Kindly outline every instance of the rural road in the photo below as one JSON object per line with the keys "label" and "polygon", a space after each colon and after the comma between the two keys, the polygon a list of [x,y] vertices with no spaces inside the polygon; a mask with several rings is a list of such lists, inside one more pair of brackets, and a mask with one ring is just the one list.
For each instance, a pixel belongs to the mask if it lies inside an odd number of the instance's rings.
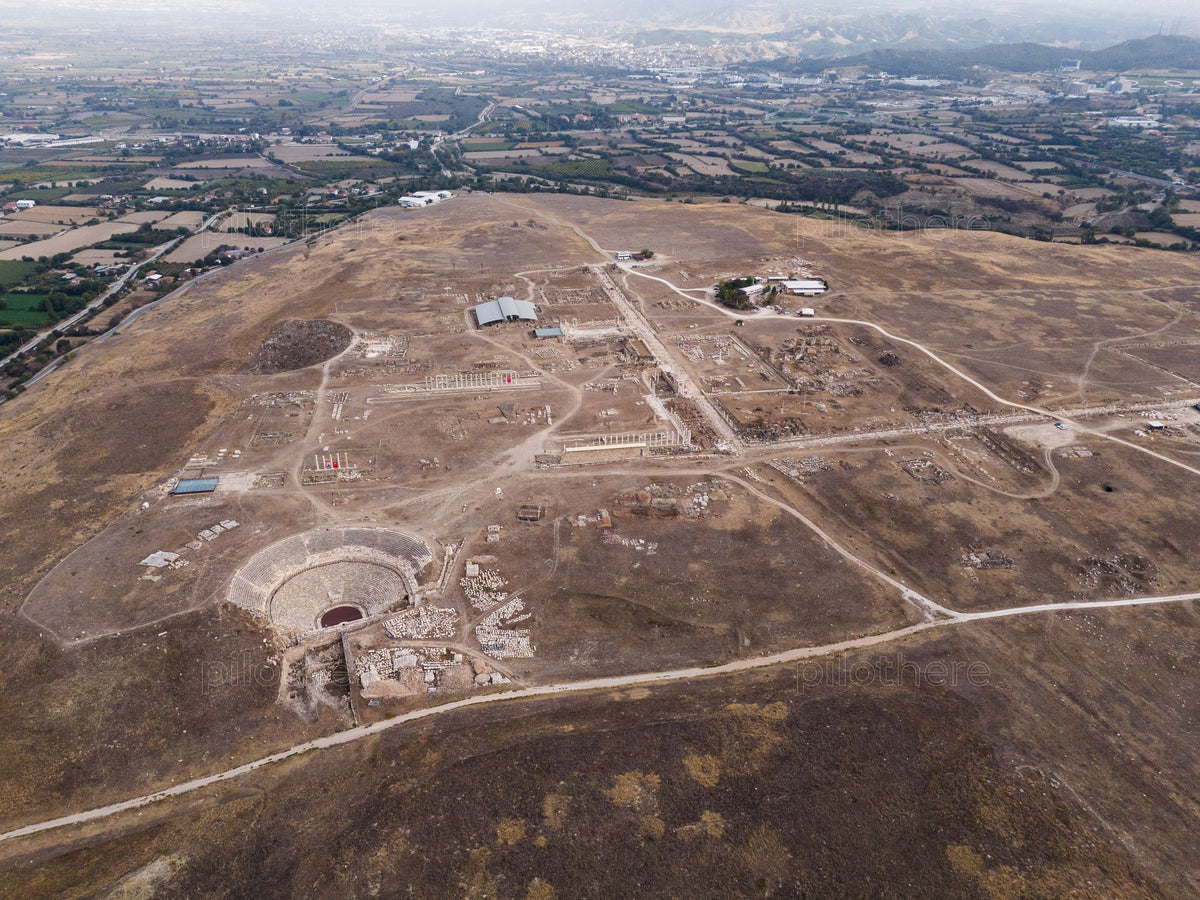
{"label": "rural road", "polygon": [[480,113],[475,122],[461,130],[447,137],[446,140],[460,140],[469,135],[471,131],[487,122],[498,104],[494,101],[490,101]]}
{"label": "rural road", "polygon": [[[165,244],[146,260],[132,266],[105,290],[80,311],[40,332],[20,347],[0,360],[0,368],[22,354],[36,348],[55,331],[62,333],[95,312],[106,299],[123,288],[133,276],[145,266],[155,261],[181,243],[187,237]],[[191,234],[197,234],[209,228],[225,211],[214,215],[204,222],[202,226]],[[38,377],[49,373],[44,370]]]}
{"label": "rural road", "polygon": [[1144,597],[1113,600],[1052,603],[972,613],[955,612],[940,620],[920,623],[877,634],[817,646],[797,648],[773,654],[716,665],[588,679],[475,696],[434,707],[414,711],[305,742],[226,770],[113,804],[20,827],[0,834],[0,843],[59,828],[96,821],[228,781],[300,755],[352,743],[418,720],[445,715],[465,708],[494,703],[527,700],[723,676],[863,649],[898,640],[930,629],[966,623],[1051,612],[1145,606],[1200,600],[1200,592],[1156,597]]}
{"label": "rural road", "polygon": [[935,602],[910,588],[881,570],[871,565],[842,546],[828,533],[813,521],[791,506],[757,489],[746,480],[725,472],[724,477],[739,484],[742,488],[766,502],[777,507],[786,514],[798,520],[847,561],[863,569],[878,579],[898,590],[903,600],[915,606],[926,619],[933,621],[939,618],[954,618],[957,614],[952,610]]}
{"label": "rural road", "polygon": [[[803,437],[791,438],[755,445],[777,450],[788,449],[814,449],[862,442],[898,440],[903,438],[980,427],[1003,427],[1045,420],[1045,416],[1014,413],[1010,414],[993,414],[924,423],[918,423],[890,428],[817,434]],[[1145,403],[1122,405],[1113,404],[1058,410],[1056,421],[1067,422],[1079,417],[1144,413],[1148,407],[1157,411],[1190,408],[1200,401],[1200,396],[1153,404]]]}
{"label": "rural road", "polygon": [[144,266],[155,261],[174,246],[177,242],[173,241],[165,245],[144,261],[131,267],[105,290],[78,312],[40,332],[20,347],[0,360],[1,367],[21,355],[36,348],[55,331],[62,333],[95,312],[107,298],[123,288],[128,281]]}

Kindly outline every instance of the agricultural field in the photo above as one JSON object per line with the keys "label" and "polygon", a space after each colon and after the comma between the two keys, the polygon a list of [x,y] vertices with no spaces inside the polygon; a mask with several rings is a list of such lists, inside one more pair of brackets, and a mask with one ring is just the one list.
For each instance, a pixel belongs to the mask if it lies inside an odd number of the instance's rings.
{"label": "agricultural field", "polygon": [[539,158],[544,155],[540,149],[532,148],[521,149],[513,147],[505,148],[501,147],[496,149],[480,150],[473,149],[463,154],[468,161],[488,162],[512,159]]}
{"label": "agricultural field", "polygon": [[218,227],[227,231],[236,231],[240,229],[254,228],[260,230],[267,226],[271,226],[274,222],[276,217],[272,214],[260,213],[235,213],[220,222]]}
{"label": "agricultural field", "polygon": [[12,221],[5,219],[0,225],[0,235],[4,235],[22,239],[58,233],[63,230],[64,226],[50,223],[34,221]]}
{"label": "agricultural field", "polygon": [[334,144],[282,144],[269,147],[269,154],[275,158],[285,163],[298,163],[337,158],[345,158],[352,155]]}
{"label": "agricultural field", "polygon": [[580,159],[549,163],[538,166],[552,175],[566,177],[580,177],[589,178],[604,177],[612,172],[612,166],[610,161],[605,159]]}
{"label": "agricultural field", "polygon": [[135,223],[113,223],[81,227],[44,240],[39,240],[15,249],[0,253],[0,259],[19,259],[26,256],[36,258],[44,256],[49,257],[61,253],[67,253],[107,241],[119,235],[136,231],[139,226]]}
{"label": "agricultural field", "polygon": [[27,262],[0,260],[0,283],[11,285],[19,283],[37,270],[37,263]]}
{"label": "agricultural field", "polygon": [[722,158],[715,158],[677,153],[673,153],[668,155],[700,175],[715,176],[731,174],[732,170],[729,162]]}
{"label": "agricultural field", "polygon": [[9,292],[0,294],[0,323],[5,323],[9,326],[27,327],[43,325],[54,320],[52,316],[44,309],[45,295]]}
{"label": "agricultural field", "polygon": [[197,190],[203,187],[205,182],[199,180],[193,181],[171,177],[156,177],[148,180],[144,185],[146,189],[155,191],[172,190]]}
{"label": "agricultural field", "polygon": [[31,209],[15,212],[5,218],[15,222],[35,222],[66,226],[83,224],[88,221],[97,218],[101,215],[100,211],[94,208],[62,206],[46,206],[40,205]]}
{"label": "agricultural field", "polygon": [[517,146],[515,142],[483,139],[465,139],[461,144],[464,150],[468,152],[488,152],[512,150]]}
{"label": "agricultural field", "polygon": [[249,247],[256,251],[260,248],[273,249],[288,243],[289,238],[254,235],[249,236],[238,233],[225,233],[206,231],[187,238],[177,247],[172,250],[163,257],[164,262],[191,265],[202,260],[209,254],[223,246],[242,248]]}
{"label": "agricultural field", "polygon": [[769,167],[763,162],[734,159],[729,161],[729,167],[735,171],[746,174],[762,174],[769,171]]}

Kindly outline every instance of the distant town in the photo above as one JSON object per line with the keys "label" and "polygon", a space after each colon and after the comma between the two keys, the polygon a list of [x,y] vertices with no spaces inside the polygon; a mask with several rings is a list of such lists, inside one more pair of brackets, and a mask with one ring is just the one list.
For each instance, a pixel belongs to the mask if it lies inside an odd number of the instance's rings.
{"label": "distant town", "polygon": [[206,272],[311,236],[380,206],[419,207],[453,191],[554,192],[681,202],[718,198],[858,228],[993,230],[1056,243],[1124,243],[1186,253],[1200,248],[1200,68],[1186,68],[1197,42],[1163,35],[1076,57],[1026,44],[949,53],[765,60],[731,55],[707,64],[694,45],[489,29],[428,29],[365,51],[361,41],[337,32],[258,39],[253,63],[228,64],[216,48],[199,48],[201,77],[166,51],[100,53],[67,44],[55,52],[32,52],[17,33],[0,50],[0,377],[9,395],[71,349],[120,324],[125,316]]}

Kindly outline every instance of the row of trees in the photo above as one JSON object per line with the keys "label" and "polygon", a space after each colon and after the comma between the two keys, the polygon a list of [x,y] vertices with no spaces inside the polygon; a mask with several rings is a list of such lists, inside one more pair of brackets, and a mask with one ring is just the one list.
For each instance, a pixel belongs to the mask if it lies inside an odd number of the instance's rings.
{"label": "row of trees", "polygon": [[744,291],[744,289],[756,283],[753,278],[746,277],[726,280],[718,283],[717,288],[717,301],[728,308],[742,311],[754,309],[755,305]]}

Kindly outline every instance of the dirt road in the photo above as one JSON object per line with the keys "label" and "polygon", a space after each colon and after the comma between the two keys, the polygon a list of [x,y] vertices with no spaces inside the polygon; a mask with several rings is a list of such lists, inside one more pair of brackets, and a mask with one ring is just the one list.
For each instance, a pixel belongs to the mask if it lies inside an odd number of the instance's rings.
{"label": "dirt road", "polygon": [[1051,612],[1154,605],[1200,600],[1200,592],[1186,594],[1113,600],[1054,603],[973,613],[951,613],[946,617],[863,637],[818,646],[798,648],[766,656],[743,659],[716,666],[700,666],[657,672],[648,672],[545,685],[475,696],[434,707],[411,712],[302,743],[233,768],[124,801],[20,827],[0,835],[0,843],[55,829],[96,821],[229,781],[302,754],[345,745],[423,719],[445,715],[461,709],[485,704],[530,700],[580,693],[604,691],[731,675],[756,669],[782,665],[862,649],[903,639],[927,630],[966,623]]}

